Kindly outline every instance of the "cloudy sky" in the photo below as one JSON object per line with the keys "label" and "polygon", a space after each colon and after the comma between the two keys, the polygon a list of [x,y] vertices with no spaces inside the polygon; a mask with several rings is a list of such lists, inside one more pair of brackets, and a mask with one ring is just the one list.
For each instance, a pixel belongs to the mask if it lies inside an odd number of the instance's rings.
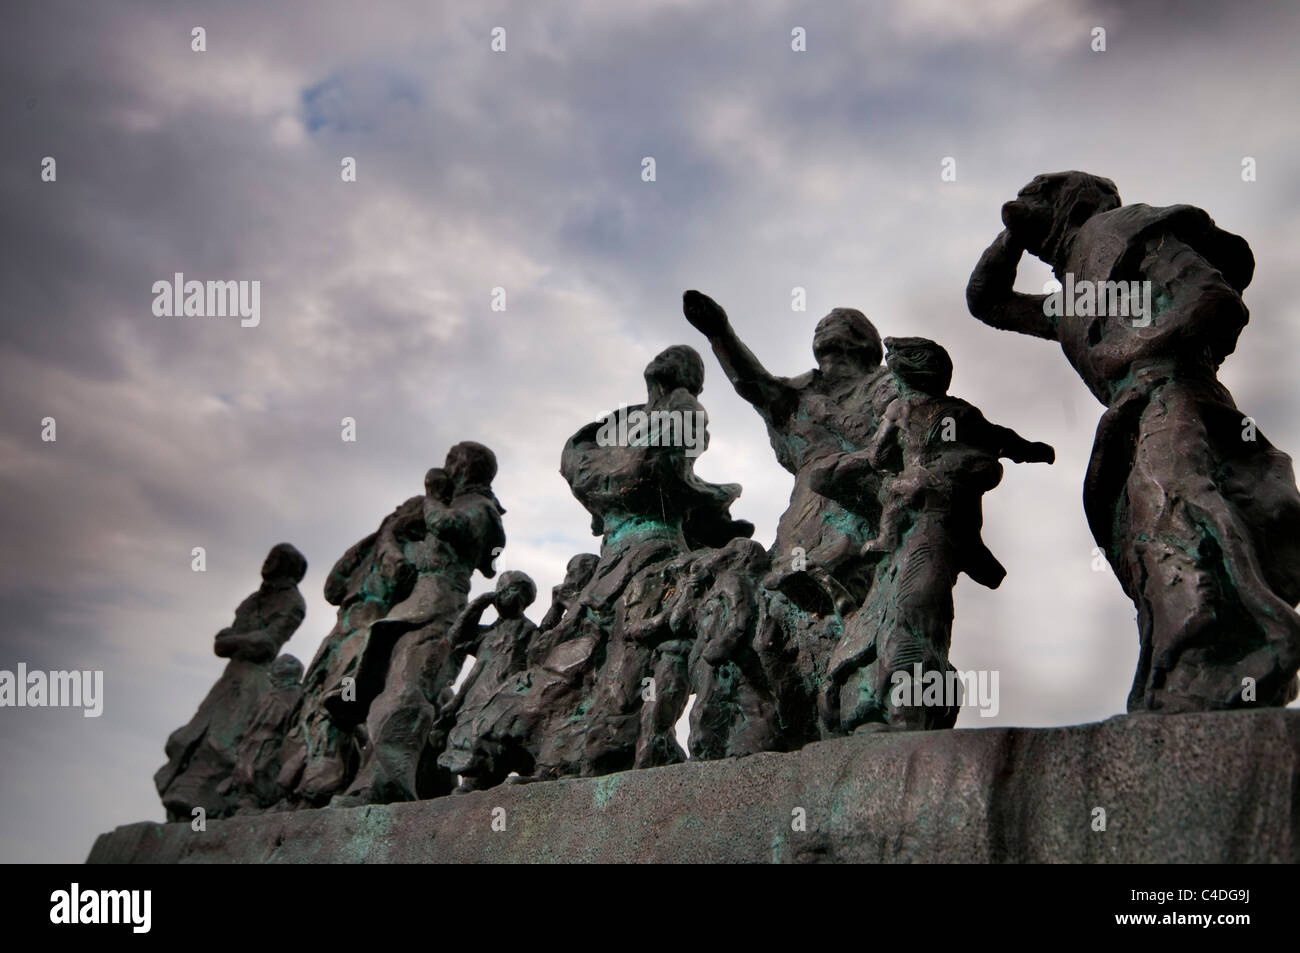
{"label": "cloudy sky", "polygon": [[[951,658],[960,669],[998,669],[1002,705],[995,719],[965,711],[960,726],[1063,725],[1121,713],[1138,653],[1132,607],[1109,572],[1095,573],[1079,492],[1099,408],[1053,344],[985,328],[966,313],[963,291],[970,268],[1000,227],[998,207],[1037,172],[1079,168],[1114,178],[1126,201],[1196,204],[1251,243],[1259,266],[1246,298],[1253,320],[1221,374],[1243,408],[1282,450],[1300,451],[1294,359],[1300,354],[1300,308],[1289,280],[1300,257],[1300,178],[1295,117],[1297,13],[1263,5],[1035,3],[1024,0],[844,4],[653,2],[477,3],[7,2],[0,13],[0,229],[0,669],[101,669],[106,709],[98,720],[67,710],[0,709],[0,861],[82,860],[99,831],[164,815],[151,782],[168,732],[186,722],[224,664],[210,650],[274,542],[290,540],[308,556],[306,621],[286,649],[308,662],[334,618],[320,591],[332,561],[420,485],[454,441],[473,438],[496,449],[508,544],[498,566],[527,570],[547,595],[569,556],[597,545],[557,469],[563,440],[586,421],[645,394],[640,369],[664,345],[689,342],[705,352],[712,442],[697,471],[746,488],[734,509],[769,544],[792,481],[776,463],[757,415],[733,394],[711,354],[679,313],[683,288],[710,292],[772,372],[793,375],[812,367],[811,328],[833,306],[861,308],[885,334],[930,336],[946,344],[957,363],[953,389],[997,421],[1057,447],[1056,466],[1014,465],[985,503],[987,542],[1010,572],[997,592],[960,581]],[[153,315],[151,286],[173,276],[261,281],[261,322]],[[1022,268],[1020,288],[1039,291],[1048,271]],[[207,549],[207,572],[190,571],[193,547]],[[807,312],[791,311],[793,287],[807,288]],[[357,182],[341,181],[342,157],[356,158]],[[341,418],[357,420],[357,441],[340,440]],[[1242,182],[1244,156],[1256,158],[1258,181]],[[943,158],[956,159],[956,182],[940,181]],[[55,417],[57,441],[41,440],[42,418]],[[1090,49],[1095,26],[1106,28],[1106,52]],[[192,28],[205,28],[206,52],[191,50]],[[791,50],[793,28],[806,30],[807,52]],[[40,179],[45,156],[57,160],[55,182]],[[493,288],[506,288],[506,311],[491,310]],[[492,28],[505,28],[506,51],[491,50]],[[656,159],[656,181],[640,177],[645,156]]]}

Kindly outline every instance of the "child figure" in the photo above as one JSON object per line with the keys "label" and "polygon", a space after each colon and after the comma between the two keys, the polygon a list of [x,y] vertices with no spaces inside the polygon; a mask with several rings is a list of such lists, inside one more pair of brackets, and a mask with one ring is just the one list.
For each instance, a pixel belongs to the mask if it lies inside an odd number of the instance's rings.
{"label": "child figure", "polygon": [[767,620],[758,581],[770,567],[770,558],[759,542],[737,537],[721,548],[694,553],[679,561],[677,584],[656,615],[629,627],[629,637],[655,646],[654,695],[643,703],[635,767],[649,767],[686,760],[674,738],[674,728],[692,694],[696,694],[690,717],[689,746],[691,757],[708,760],[779,748],[776,710],[755,645]]}
{"label": "child figure", "polygon": [[551,605],[538,627],[538,632],[531,641],[528,656],[528,665],[542,665],[550,651],[566,634],[559,626],[569,612],[580,606],[580,598],[595,572],[599,559],[596,554],[582,553],[572,557],[567,564],[565,577],[561,583],[553,588]]}
{"label": "child figure", "polygon": [[[511,571],[501,574],[494,592],[481,595],[470,602],[453,624],[447,636],[455,654],[466,653],[475,656],[475,664],[453,700],[447,705],[435,731],[435,748],[443,752],[438,761],[444,767],[463,776],[461,790],[472,790],[500,783],[511,770],[530,765],[513,765],[509,758],[494,757],[494,749],[473,737],[476,719],[490,704],[503,684],[527,668],[530,644],[538,629],[523,613],[536,598],[536,585],[525,572]],[[499,618],[490,626],[479,625],[481,616],[490,605],[495,607]],[[449,747],[442,744],[443,738],[449,740]],[[451,723],[449,736],[445,727]]]}
{"label": "child figure", "polygon": [[1046,444],[1027,441],[1008,428],[991,424],[973,404],[947,394],[953,366],[944,348],[923,338],[887,338],[888,364],[896,385],[896,397],[882,410],[878,426],[864,448],[814,463],[809,481],[815,490],[848,506],[861,504],[864,486],[876,490],[878,535],[863,546],[863,554],[880,558],[867,599],[846,621],[818,692],[820,722],[845,733],[875,722],[903,729],[950,728],[958,716],[959,703],[921,704],[896,700],[890,689],[895,673],[911,673],[919,663],[927,673],[948,677],[953,614],[952,590],[961,572],[987,588],[997,588],[1007,573],[982,540],[982,495],[997,486],[1003,476],[1002,457],[1021,462],[1053,462],[1055,452]]}
{"label": "child figure", "polygon": [[[997,458],[1007,458],[1017,462],[1054,462],[1054,449],[1047,444],[1025,440],[1013,430],[990,423],[975,406],[947,394],[952,374],[952,362],[946,350],[934,341],[919,337],[897,338],[886,338],[887,365],[897,381],[898,396],[887,405],[875,434],[863,452],[869,466],[888,471],[901,454],[901,471],[882,483],[880,527],[877,536],[862,547],[862,555],[884,556],[897,548],[917,509],[930,502],[949,501],[965,491],[953,478],[954,472],[984,463],[996,467]],[[983,487],[975,488],[975,506]]]}

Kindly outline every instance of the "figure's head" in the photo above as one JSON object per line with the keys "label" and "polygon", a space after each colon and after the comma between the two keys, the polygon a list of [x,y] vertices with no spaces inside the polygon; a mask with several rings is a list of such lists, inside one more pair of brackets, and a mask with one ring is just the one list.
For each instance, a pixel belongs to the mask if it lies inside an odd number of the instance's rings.
{"label": "figure's head", "polygon": [[[457,487],[471,486],[489,487],[497,472],[497,462],[494,454],[488,447],[476,442],[464,441],[455,445],[448,451],[444,468],[447,474]],[[428,484],[428,476],[426,476],[426,488]]]}
{"label": "figure's head", "polygon": [[906,386],[929,395],[938,396],[945,394],[951,382],[953,367],[949,354],[943,347],[931,340],[919,337],[889,337],[884,340],[888,351],[886,362],[891,372]]}
{"label": "figure's head", "polygon": [[1005,203],[1002,208],[1002,220],[1014,238],[1031,253],[1053,263],[1063,252],[1066,239],[1092,216],[1118,207],[1122,204],[1116,187],[1112,180],[1078,171],[1038,175],[1020,190],[1015,200]]}
{"label": "figure's head", "polygon": [[707,550],[701,555],[691,558],[688,567],[686,590],[697,595],[705,591],[718,577],[727,572],[737,573],[749,577],[761,577],[770,567],[770,554],[758,541],[745,537],[734,537],[722,547]]}
{"label": "figure's head", "polygon": [[819,322],[814,332],[813,352],[822,374],[833,379],[858,376],[879,366],[883,356],[880,334],[862,312],[849,308],[835,308]]}
{"label": "figure's head", "polygon": [[696,397],[702,392],[704,377],[704,364],[699,354],[694,348],[684,345],[673,345],[663,350],[650,361],[644,372],[647,388],[652,392],[669,393],[679,388],[683,388]]}
{"label": "figure's head", "polygon": [[576,592],[584,587],[590,580],[600,559],[596,554],[584,553],[573,556],[566,565],[566,573],[562,585],[567,590]]}
{"label": "figure's head", "polygon": [[750,538],[737,537],[729,541],[721,551],[724,555],[729,566],[735,570],[747,575],[757,575],[769,569],[771,558],[766,548],[759,542]]}
{"label": "figure's head", "polygon": [[396,587],[416,571],[410,562],[405,558],[401,543],[395,540],[390,539],[385,541],[376,550],[376,558],[374,562],[372,571],[377,573],[379,579],[385,580]]}
{"label": "figure's head", "polygon": [[431,496],[440,496],[447,477],[446,469],[439,467],[433,467],[426,471],[424,486],[426,495]]}
{"label": "figure's head", "polygon": [[698,635],[706,639],[714,638],[729,630],[748,631],[756,615],[752,601],[743,596],[733,580],[739,578],[760,579],[770,567],[770,558],[765,548],[755,540],[739,537],[731,540],[721,549],[712,551],[692,564],[685,599],[675,607],[673,621],[676,628],[694,627]]}
{"label": "figure's head", "polygon": [[283,581],[296,585],[304,577],[307,567],[306,559],[297,548],[288,543],[281,543],[272,547],[265,559],[261,571],[262,578],[266,581]]}
{"label": "figure's head", "polygon": [[273,686],[277,689],[287,689],[296,686],[301,682],[304,671],[304,667],[301,661],[291,654],[283,654],[276,657],[270,666],[269,673]]}
{"label": "figure's head", "polygon": [[500,576],[496,584],[494,603],[498,613],[503,618],[517,618],[535,601],[537,592],[535,582],[523,571],[507,571]]}

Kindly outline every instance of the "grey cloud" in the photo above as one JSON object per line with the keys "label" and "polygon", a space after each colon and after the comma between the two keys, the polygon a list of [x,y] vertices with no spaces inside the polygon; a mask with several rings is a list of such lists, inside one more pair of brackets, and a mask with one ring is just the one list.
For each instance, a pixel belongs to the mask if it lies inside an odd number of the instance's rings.
{"label": "grey cloud", "polygon": [[[769,542],[790,490],[754,412],[736,397],[678,307],[684,287],[713,292],[775,373],[807,370],[813,323],[833,305],[862,307],[887,334],[931,334],[954,353],[956,391],[997,421],[1058,446],[1056,467],[1015,467],[986,501],[987,539],[1011,573],[997,593],[960,583],[953,657],[959,666],[1002,670],[1003,712],[994,720],[964,714],[962,724],[1061,724],[1121,710],[1136,651],[1131,607],[1109,574],[1093,574],[1078,490],[1099,409],[1052,345],[991,331],[966,315],[962,293],[970,267],[999,227],[997,207],[1036,172],[1076,166],[1115,177],[1127,201],[1194,202],[1253,243],[1260,265],[1247,298],[1254,317],[1223,377],[1279,448],[1300,449],[1291,365],[1300,337],[1289,290],[1297,191],[1290,102],[1295,13],[1258,8],[1228,17],[1209,5],[1156,16],[1108,4],[983,5],[978,16],[929,4],[807,8],[784,4],[486,4],[316,3],[307,8],[243,2],[187,5],[20,3],[7,8],[0,75],[10,92],[0,115],[0,195],[5,208],[0,325],[0,531],[4,534],[0,666],[103,664],[115,698],[93,736],[75,719],[0,718],[0,753],[25,765],[1,781],[3,859],[82,859],[93,831],[161,813],[149,783],[167,733],[186,720],[220,669],[209,640],[255,583],[265,549],[287,538],[308,555],[308,618],[287,649],[309,659],[333,619],[320,591],[331,562],[419,484],[453,441],[478,438],[498,450],[508,542],[502,565],[527,569],[546,594],[571,553],[594,548],[586,517],[557,473],[560,445],[577,426],[642,393],[641,366],[665,344],[687,342],[705,352],[712,447],[699,461],[702,476],[746,485],[736,509]],[[180,269],[191,277],[261,279],[264,321],[254,330],[217,319],[154,318],[150,285]],[[79,825],[60,824],[60,813],[83,803],[75,786],[103,775]],[[1100,16],[1110,32],[1107,54],[1087,51],[1087,28]],[[1239,156],[1259,152],[1261,181],[1240,183]],[[58,156],[59,182],[39,182],[40,156]],[[207,27],[209,53],[189,52],[189,26]],[[59,442],[39,442],[39,418],[58,416]],[[507,26],[509,52],[490,53],[489,29]],[[939,158],[958,158],[958,182],[939,182]],[[808,28],[809,52],[789,51],[791,26]],[[341,156],[358,158],[359,182],[339,181]],[[791,286],[807,287],[809,312],[790,312]],[[359,442],[339,441],[341,417],[357,417]],[[190,572],[192,546],[208,548],[209,572]],[[658,182],[640,182],[641,156],[658,159]],[[507,287],[508,311],[491,312],[489,293]]]}

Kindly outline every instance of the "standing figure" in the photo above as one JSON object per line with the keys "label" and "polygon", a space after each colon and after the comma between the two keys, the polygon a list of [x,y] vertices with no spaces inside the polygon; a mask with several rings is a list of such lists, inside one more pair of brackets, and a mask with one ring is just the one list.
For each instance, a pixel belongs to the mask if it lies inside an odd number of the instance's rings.
{"label": "standing figure", "polygon": [[757,541],[736,537],[721,549],[699,550],[684,558],[677,585],[659,613],[637,625],[631,635],[656,647],[654,698],[643,706],[636,767],[684,761],[673,732],[692,694],[696,697],[689,716],[689,751],[694,759],[715,759],[786,748],[770,684],[780,676],[763,663],[774,625],[766,610],[769,594],[758,584],[770,567],[769,555]]}
{"label": "standing figure", "polygon": [[866,599],[873,576],[873,563],[861,555],[862,546],[877,535],[876,490],[871,473],[863,472],[862,504],[850,508],[817,492],[809,482],[813,465],[827,456],[864,449],[894,391],[893,381],[882,365],[883,349],[877,329],[859,310],[836,307],[817,324],[812,341],[817,368],[790,379],[770,374],[734,331],[724,310],[712,299],[694,290],[683,295],[683,311],[688,321],[706,336],[736,393],[751,404],[763,419],[779,464],[795,476],[789,504],[780,519],[771,552],[773,568],[763,585],[782,594],[768,605],[783,634],[774,649],[788,655],[780,695],[784,729],[797,744],[817,739],[830,729],[819,723],[815,700],[842,629],[842,614]]}
{"label": "standing figure", "polygon": [[[565,669],[577,696],[573,701],[556,702],[536,760],[543,773],[593,775],[676,759],[675,745],[638,751],[643,709],[651,695],[645,690],[664,654],[636,635],[640,623],[658,612],[685,568],[682,558],[688,551],[752,535],[752,524],[730,518],[730,505],[742,492],[738,484],[715,485],[694,474],[695,459],[707,446],[707,416],[697,399],[703,388],[704,366],[698,352],[680,344],[663,350],[645,368],[647,403],[623,409],[579,430],[565,445],[560,468],[576,497],[593,516],[593,529],[602,536],[600,560],[577,608],[555,631],[557,645],[545,664]],[[643,413],[653,429],[624,443],[611,443],[608,436],[620,430],[617,418],[625,413],[630,421]],[[552,660],[573,650],[563,643],[572,637],[588,640],[587,663],[575,669]]]}
{"label": "standing figure", "polygon": [[449,449],[444,470],[433,470],[427,476],[422,518],[409,520],[398,532],[409,541],[408,556],[419,574],[409,595],[370,627],[366,653],[359,666],[357,680],[358,704],[365,713],[366,745],[356,777],[338,804],[349,805],[422,799],[450,792],[451,778],[438,764],[431,734],[438,717],[439,703],[458,675],[466,653],[447,638],[451,626],[466,604],[471,575],[476,569],[489,579],[496,574],[492,564],[506,542],[500,516],[505,512],[490,488],[498,468],[493,451],[478,443],[462,442]]}
{"label": "standing figure", "polygon": [[[647,403],[623,408],[578,430],[565,445],[560,470],[577,498],[591,515],[593,532],[602,537],[599,558],[588,580],[556,625],[545,634],[547,648],[542,658],[503,684],[465,732],[490,748],[499,763],[533,763],[532,779],[598,775],[631,768],[636,764],[644,700],[642,683],[656,671],[655,646],[637,638],[638,624],[659,612],[679,579],[687,552],[753,533],[752,524],[730,518],[730,504],[741,493],[738,485],[714,485],[694,474],[694,458],[706,444],[706,418],[696,398],[703,387],[703,362],[692,348],[674,345],[657,355],[645,369]],[[639,424],[654,421],[648,430]]]}
{"label": "standing figure", "polygon": [[[536,585],[527,574],[515,570],[501,574],[494,591],[473,599],[452,626],[448,639],[456,648],[475,657],[475,663],[452,702],[443,711],[433,744],[442,752],[438,763],[451,772],[462,776],[461,789],[470,790],[497,785],[513,770],[528,776],[533,768],[530,758],[514,764],[509,757],[520,749],[504,749],[474,735],[478,717],[505,683],[527,668],[529,651],[538,629],[523,613],[536,600]],[[490,606],[496,607],[498,619],[488,627],[480,624],[481,615]]]}
{"label": "standing figure", "polygon": [[270,672],[271,662],[303,621],[306,605],[297,587],[306,572],[307,562],[296,548],[285,542],[272,547],[261,568],[262,586],[238,605],[232,625],[220,631],[214,639],[214,653],[230,661],[190,722],[170,735],[165,746],[169,762],[156,772],[154,782],[171,821],[190,820],[194,808],[202,808],[208,817],[223,817],[234,813],[240,805],[229,789],[240,748],[261,701],[274,687]]}
{"label": "standing figure", "polygon": [[846,619],[844,638],[836,645],[818,701],[824,723],[844,733],[873,722],[906,729],[951,727],[958,715],[959,700],[947,695],[913,704],[919,691],[893,692],[901,677],[949,681],[954,670],[948,660],[953,618],[952,590],[961,571],[989,589],[999,586],[1006,571],[982,542],[982,494],[996,487],[1004,473],[999,458],[1052,463],[1055,453],[1049,445],[1026,441],[1012,430],[988,422],[976,407],[946,393],[952,375],[952,361],[941,345],[923,338],[887,338],[888,366],[896,380],[897,396],[886,409],[876,433],[864,450],[821,460],[812,471],[813,488],[854,507],[860,498],[863,474],[886,475],[879,486],[880,534],[864,546],[864,555],[880,560],[867,602]]}
{"label": "standing figure", "polygon": [[551,636],[568,613],[577,606],[579,596],[594,574],[599,558],[596,554],[582,553],[571,557],[566,566],[566,574],[561,583],[553,588],[551,605],[538,627],[539,631],[531,641],[529,651],[529,664],[539,664],[555,644]]}
{"label": "standing figure", "polygon": [[879,413],[893,396],[892,382],[882,365],[883,349],[877,329],[858,309],[835,308],[816,325],[812,348],[819,367],[792,379],[771,375],[737,336],[722,308],[706,295],[688,290],[683,297],[683,312],[691,324],[707,336],[717,358],[738,395],[754,406],[764,421],[778,462],[796,477],[789,505],[779,522],[772,553],[784,587],[802,571],[793,567],[799,554],[822,553],[824,569],[859,597],[864,597],[871,573],[857,556],[862,544],[875,535],[873,524],[814,491],[808,483],[809,465],[825,455],[863,448],[875,428]]}
{"label": "standing figure", "polygon": [[[1005,228],[982,255],[966,286],[969,311],[986,325],[1058,341],[1067,360],[1106,409],[1099,423],[1084,486],[1085,511],[1095,539],[1137,608],[1140,652],[1128,709],[1174,712],[1285,704],[1296,696],[1300,648],[1300,503],[1290,457],[1270,444],[1217,378],[1217,368],[1233,350],[1249,316],[1241,296],[1252,277],[1255,262],[1245,239],[1219,229],[1203,210],[1190,206],[1123,205],[1112,181],[1079,171],[1037,176],[1001,209]],[[1026,295],[1012,290],[1018,263],[1025,250],[1051,265],[1066,294]]]}
{"label": "standing figure", "polygon": [[382,520],[377,530],[349,548],[332,568],[323,588],[326,601],[338,607],[335,624],[322,642],[303,680],[302,692],[283,751],[278,786],[290,792],[290,802],[305,807],[323,806],[348,786],[360,761],[359,727],[366,713],[349,702],[355,700],[358,669],[366,644],[370,626],[410,593],[417,575],[406,555],[397,528],[420,514],[424,497],[413,495]]}

